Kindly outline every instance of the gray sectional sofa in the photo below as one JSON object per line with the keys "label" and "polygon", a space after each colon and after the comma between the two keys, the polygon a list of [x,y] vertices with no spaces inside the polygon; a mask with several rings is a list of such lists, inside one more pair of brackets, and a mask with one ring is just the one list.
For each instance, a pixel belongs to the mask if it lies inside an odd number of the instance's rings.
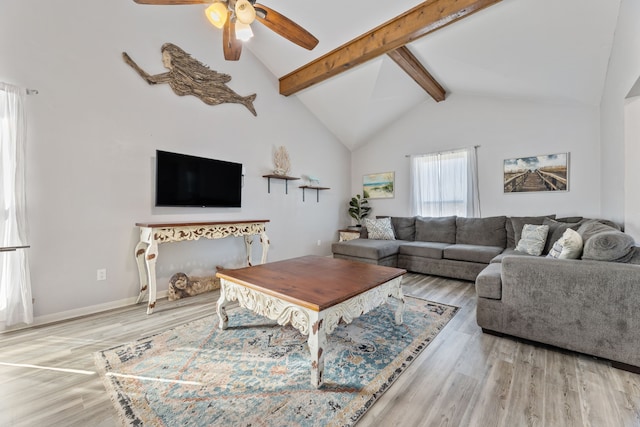
{"label": "gray sectional sofa", "polygon": [[[555,219],[554,215],[530,217],[447,218],[391,217],[395,240],[368,239],[366,229],[360,234],[362,238],[333,244],[333,257],[400,267],[409,271],[475,281],[477,300],[477,323],[485,332],[513,336],[611,360],[615,366],[636,371],[640,371],[640,251],[631,238],[610,222],[572,218]],[[534,256],[516,250],[526,224],[549,226],[542,255]],[[569,228],[581,235],[584,250],[577,259],[556,259],[547,256],[554,245]]]}
{"label": "gray sectional sofa", "polygon": [[640,373],[640,250],[629,236],[609,226],[580,221],[575,228],[583,238],[584,249],[580,259],[555,259],[544,256],[520,256],[514,252],[489,265],[476,279],[477,307],[477,323],[486,332],[513,336],[595,356],[612,361],[614,366]]}
{"label": "gray sectional sofa", "polygon": [[506,216],[482,218],[467,218],[450,216],[437,218],[411,217],[390,217],[396,240],[386,240],[368,239],[366,228],[362,233],[360,239],[334,243],[332,249],[334,258],[347,259],[402,268],[413,272],[450,277],[472,281],[490,262],[495,257],[503,253],[507,245],[507,237]]}

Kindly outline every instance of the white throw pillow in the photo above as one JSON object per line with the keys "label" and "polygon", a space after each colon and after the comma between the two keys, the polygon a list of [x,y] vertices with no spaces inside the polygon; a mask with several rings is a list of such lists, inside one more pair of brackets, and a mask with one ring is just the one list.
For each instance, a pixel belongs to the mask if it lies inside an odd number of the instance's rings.
{"label": "white throw pillow", "polygon": [[576,259],[580,257],[583,247],[583,240],[579,233],[572,229],[568,228],[563,234],[561,238],[556,241],[546,257],[561,259]]}
{"label": "white throw pillow", "polygon": [[395,237],[391,222],[391,219],[387,217],[388,218],[372,219],[365,219],[365,225],[367,229],[369,239],[390,240],[395,240]]}
{"label": "white throw pillow", "polygon": [[545,245],[549,229],[549,225],[539,225],[525,224],[522,230],[521,238],[516,246],[515,251],[524,252],[528,254],[537,256],[541,255]]}

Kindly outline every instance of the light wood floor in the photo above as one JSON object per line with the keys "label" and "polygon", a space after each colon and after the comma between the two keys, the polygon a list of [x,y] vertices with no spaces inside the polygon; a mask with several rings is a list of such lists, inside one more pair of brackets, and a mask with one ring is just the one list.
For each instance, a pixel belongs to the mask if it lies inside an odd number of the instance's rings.
{"label": "light wood floor", "polygon": [[[484,334],[475,323],[475,299],[473,283],[412,274],[405,276],[404,293],[462,307],[454,318],[396,382],[361,419],[357,426],[554,426],[640,426],[640,375],[611,368],[608,363],[586,356],[563,352]],[[0,426],[118,426],[115,411],[94,368],[93,352],[158,332],[212,313],[219,293],[215,292],[175,302],[160,301],[153,315],[147,317],[144,305],[128,307],[56,324],[0,334]]]}

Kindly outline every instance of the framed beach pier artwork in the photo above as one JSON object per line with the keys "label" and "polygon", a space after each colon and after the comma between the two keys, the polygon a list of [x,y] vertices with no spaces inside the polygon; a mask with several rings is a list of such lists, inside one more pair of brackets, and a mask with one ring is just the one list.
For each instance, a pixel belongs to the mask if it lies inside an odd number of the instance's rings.
{"label": "framed beach pier artwork", "polygon": [[383,173],[377,173],[364,175],[363,180],[363,196],[372,199],[394,198],[394,172],[385,172]]}
{"label": "framed beach pier artwork", "polygon": [[504,160],[504,193],[564,191],[568,191],[569,177],[569,153],[554,154],[508,159]]}

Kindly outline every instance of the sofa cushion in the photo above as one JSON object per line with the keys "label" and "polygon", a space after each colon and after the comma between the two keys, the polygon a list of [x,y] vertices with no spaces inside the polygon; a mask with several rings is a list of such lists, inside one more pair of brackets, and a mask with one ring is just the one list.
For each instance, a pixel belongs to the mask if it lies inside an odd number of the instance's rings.
{"label": "sofa cushion", "polygon": [[365,219],[365,225],[367,229],[368,235],[368,239],[389,240],[395,240],[395,236],[391,222],[391,218],[385,217],[387,218],[373,219]]}
{"label": "sofa cushion", "polygon": [[521,252],[516,251],[515,248],[506,248],[504,251],[495,257],[491,259],[490,263],[501,263],[504,257],[507,256],[533,256],[528,254]]}
{"label": "sofa cushion", "polygon": [[634,254],[635,243],[633,237],[620,231],[615,230],[613,231],[604,231],[591,236],[585,241],[583,250],[582,259],[587,259],[603,261],[628,262]]}
{"label": "sofa cushion", "polygon": [[523,252],[532,255],[537,256],[541,255],[546,242],[549,229],[549,226],[545,225],[539,225],[525,224],[522,230],[521,238],[518,243],[515,249],[519,252]]}
{"label": "sofa cushion", "polygon": [[500,300],[501,298],[502,283],[501,276],[501,264],[497,263],[492,263],[483,270],[480,273],[477,277],[475,282],[476,292],[478,297]]}
{"label": "sofa cushion", "polygon": [[555,217],[556,221],[562,222],[573,223],[581,222],[584,218],[581,216],[575,216],[571,217],[566,217],[556,218]]}
{"label": "sofa cushion", "polygon": [[544,219],[543,225],[549,225],[549,230],[545,247],[542,254],[548,254],[553,246],[558,240],[562,238],[566,230],[570,228],[574,230],[577,230],[581,224],[579,221],[573,222],[563,222],[558,220],[550,219]]}
{"label": "sofa cushion", "polygon": [[594,219],[589,219],[582,222],[577,231],[581,236],[585,245],[590,237],[601,232],[612,231],[619,231],[618,229]]}
{"label": "sofa cushion", "polygon": [[451,244],[446,243],[436,242],[417,242],[408,242],[401,245],[398,252],[399,254],[422,257],[434,259],[443,259],[443,250]]}
{"label": "sofa cushion", "polygon": [[348,241],[333,243],[332,246],[332,252],[336,254],[355,257],[373,259],[375,260],[396,254],[400,245],[407,242],[399,240],[385,240],[363,239],[356,239]]}
{"label": "sofa cushion", "polygon": [[456,217],[456,244],[462,244],[492,246],[500,246],[503,250],[506,246],[506,227],[505,229],[506,216],[495,216],[497,217],[477,218]]}
{"label": "sofa cushion", "polygon": [[596,219],[594,220],[600,223],[611,227],[615,229],[615,230],[622,231],[622,227],[613,221],[605,219]]}
{"label": "sofa cushion", "polygon": [[456,243],[456,216],[449,216],[447,217],[416,217],[415,226],[416,228],[415,241],[452,243]]}
{"label": "sofa cushion", "polygon": [[635,246],[628,262],[630,264],[640,265],[640,246]]}
{"label": "sofa cushion", "polygon": [[513,217],[507,218],[505,225],[507,236],[507,248],[514,248],[521,238],[521,233],[525,224],[542,225],[546,219],[551,219],[555,218],[555,214],[551,215],[543,216],[533,216]]}
{"label": "sofa cushion", "polygon": [[446,259],[489,264],[488,263],[496,256],[502,252],[504,248],[499,246],[486,246],[462,244],[456,244],[454,245],[450,245],[445,248],[443,252],[443,257]]}
{"label": "sofa cushion", "polygon": [[391,217],[391,221],[394,229],[396,239],[402,240],[411,241],[415,240],[415,232],[416,234],[415,225],[416,217]]}
{"label": "sofa cushion", "polygon": [[580,257],[583,249],[583,243],[582,238],[578,232],[570,228],[567,228],[561,238],[554,243],[547,257],[559,259],[576,259]]}

